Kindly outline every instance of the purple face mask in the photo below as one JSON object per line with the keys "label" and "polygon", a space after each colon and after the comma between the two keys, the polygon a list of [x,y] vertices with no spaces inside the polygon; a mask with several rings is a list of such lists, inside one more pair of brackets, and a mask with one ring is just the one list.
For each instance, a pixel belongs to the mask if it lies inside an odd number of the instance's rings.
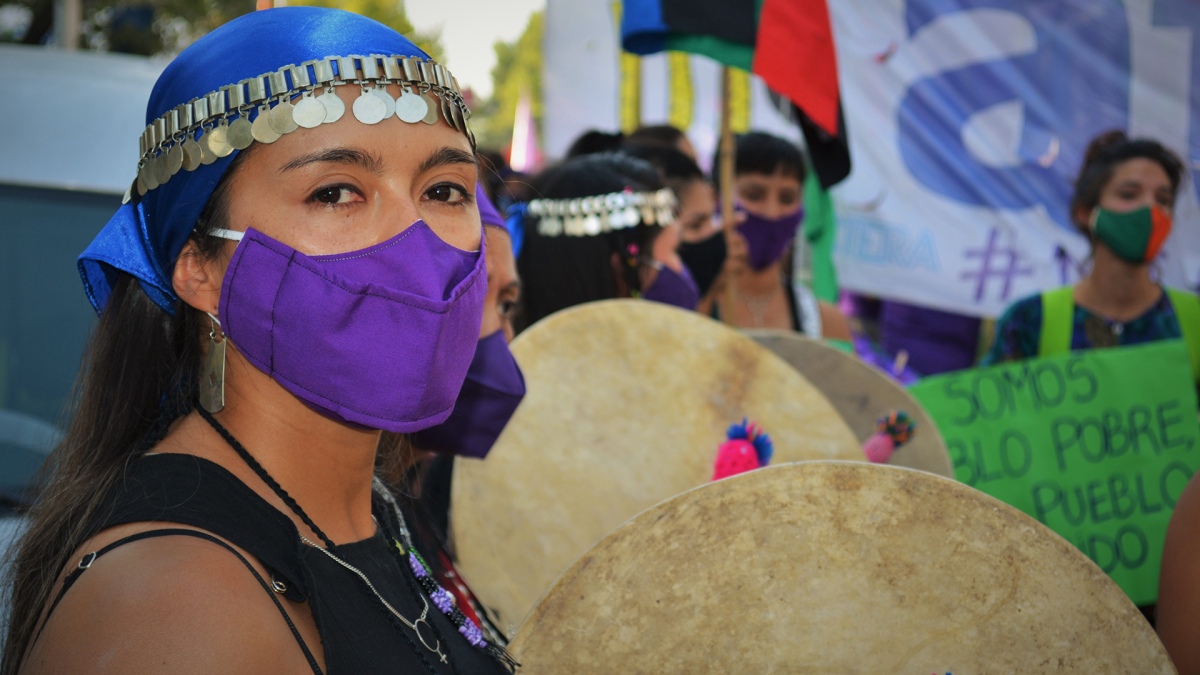
{"label": "purple face mask", "polygon": [[503,331],[498,331],[478,341],[473,359],[451,415],[443,423],[412,435],[414,442],[422,448],[481,459],[485,458],[522,400],[526,392],[523,376],[507,345]]}
{"label": "purple face mask", "polygon": [[743,236],[747,242],[749,263],[754,270],[764,269],[781,258],[788,245],[796,235],[799,226],[803,219],[804,211],[802,206],[795,212],[777,219],[766,219],[751,212],[745,211],[746,219],[737,227],[737,232]]}
{"label": "purple face mask", "polygon": [[683,266],[681,272],[676,272],[665,265],[659,264],[657,277],[642,294],[643,299],[664,303],[688,310],[695,310],[700,298],[699,289],[688,268]]}
{"label": "purple face mask", "polygon": [[[222,329],[238,351],[254,365],[313,408],[334,419],[369,428],[408,434],[441,423],[449,416],[475,350],[487,285],[484,251],[464,252],[442,241],[422,220],[391,239],[360,251],[309,257],[251,228],[244,233],[225,274],[218,310]],[[237,240],[242,233],[217,231],[214,235]]]}

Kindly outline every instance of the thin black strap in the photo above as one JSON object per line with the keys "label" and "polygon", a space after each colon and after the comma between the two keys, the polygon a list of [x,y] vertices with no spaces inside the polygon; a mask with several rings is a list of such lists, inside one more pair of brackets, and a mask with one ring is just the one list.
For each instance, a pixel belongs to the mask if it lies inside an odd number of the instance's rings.
{"label": "thin black strap", "polygon": [[144,539],[167,536],[189,536],[206,540],[221,546],[236,556],[251,573],[273,602],[283,617],[305,656],[313,672],[317,675],[322,675],[322,670],[293,621],[276,596],[276,594],[250,562],[237,550],[221,539],[203,531],[183,528],[165,528],[137,533],[117,540],[96,551],[90,552],[83,556],[76,568],[69,573],[49,609],[35,638],[35,642],[40,636],[51,616],[67,592],[79,578],[96,560],[117,547]]}

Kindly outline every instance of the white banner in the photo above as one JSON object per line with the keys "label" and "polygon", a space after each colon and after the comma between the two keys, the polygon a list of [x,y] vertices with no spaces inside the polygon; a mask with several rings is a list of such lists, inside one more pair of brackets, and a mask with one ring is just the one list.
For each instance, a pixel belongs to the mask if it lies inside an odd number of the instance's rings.
{"label": "white banner", "polygon": [[[839,58],[840,79],[854,166],[853,174],[833,191],[840,218],[836,259],[841,285],[856,291],[972,315],[995,316],[1019,297],[1077,280],[1087,264],[1088,244],[1069,221],[1068,202],[1088,139],[1113,127],[1157,139],[1183,156],[1190,171],[1177,202],[1175,230],[1155,268],[1165,283],[1194,290],[1200,285],[1200,212],[1196,189],[1200,181],[1200,13],[1194,0],[875,0],[871,2],[830,2]],[[545,145],[548,156],[560,156],[574,137],[587,128],[617,129],[620,99],[619,43],[613,5],[602,0],[548,0],[545,46]],[[719,68],[709,60],[693,56],[691,63],[692,116],[688,131],[702,158],[711,157],[719,126]],[[665,56],[643,59],[641,67],[641,118],[644,123],[666,122],[673,90]],[[763,85],[753,77],[750,126],[799,140],[798,131],[772,107]]]}
{"label": "white banner", "polygon": [[[1194,171],[1200,142],[1200,109],[1193,102],[1198,95],[1200,10],[1194,0],[1057,0],[1051,4],[1037,0],[889,0],[869,3],[831,3],[854,171],[834,192],[839,214],[836,260],[842,285],[853,290],[973,315],[994,316],[1022,296],[1077,280],[1088,256],[1088,244],[1069,221],[1069,198],[1088,141],[1097,133],[1116,128],[1156,138],[1181,154]],[[1200,232],[1194,175],[1187,176],[1177,203],[1176,228],[1157,267],[1166,283],[1193,289],[1200,285]]]}

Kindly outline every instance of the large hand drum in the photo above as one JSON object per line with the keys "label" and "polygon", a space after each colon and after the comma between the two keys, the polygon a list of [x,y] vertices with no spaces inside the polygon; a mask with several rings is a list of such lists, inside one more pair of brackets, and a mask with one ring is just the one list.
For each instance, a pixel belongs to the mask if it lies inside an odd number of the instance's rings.
{"label": "large hand drum", "polygon": [[863,442],[874,433],[877,419],[891,410],[904,410],[916,423],[916,430],[912,439],[893,454],[889,464],[918,469],[953,478],[954,473],[945,442],[933,421],[918,402],[898,383],[854,356],[796,333],[783,331],[760,330],[747,332],[751,337],[796,368],[826,396],[859,439]]}
{"label": "large hand drum", "polygon": [[510,346],[526,377],[528,394],[485,461],[456,461],[450,515],[460,571],[484,604],[497,610],[502,628],[514,627],[560,574],[592,545],[635,514],[665,499],[710,481],[716,452],[728,426],[746,416],[760,423],[775,441],[775,463],[812,459],[855,459],[863,457],[856,438],[824,397],[793,368],[748,338],[706,317],[653,302],[626,300],[586,304],[547,317],[520,335]]}
{"label": "large hand drum", "polygon": [[571,567],[530,614],[510,647],[527,674],[652,673],[935,673],[1174,673],[1165,651],[1148,624],[1122,591],[1080,551],[1032,518],[970,487],[926,472],[863,463],[809,462],[761,469],[698,488],[645,511],[600,542]]}

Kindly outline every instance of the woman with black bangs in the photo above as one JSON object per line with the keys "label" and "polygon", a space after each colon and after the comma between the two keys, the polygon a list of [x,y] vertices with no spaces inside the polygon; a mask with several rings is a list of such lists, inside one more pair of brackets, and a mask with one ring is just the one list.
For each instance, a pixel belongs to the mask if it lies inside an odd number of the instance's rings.
{"label": "woman with black bangs", "polygon": [[804,219],[803,188],[806,171],[804,159],[799,149],[785,139],[762,132],[753,132],[736,137],[733,192],[739,220],[729,237],[738,243],[729,249],[745,250],[744,259],[730,260],[722,281],[733,285],[733,293],[717,292],[712,312],[738,328],[794,330],[812,337],[849,341],[852,337],[846,319],[835,306],[818,300],[806,285],[791,279],[790,255],[797,255],[795,243]]}

